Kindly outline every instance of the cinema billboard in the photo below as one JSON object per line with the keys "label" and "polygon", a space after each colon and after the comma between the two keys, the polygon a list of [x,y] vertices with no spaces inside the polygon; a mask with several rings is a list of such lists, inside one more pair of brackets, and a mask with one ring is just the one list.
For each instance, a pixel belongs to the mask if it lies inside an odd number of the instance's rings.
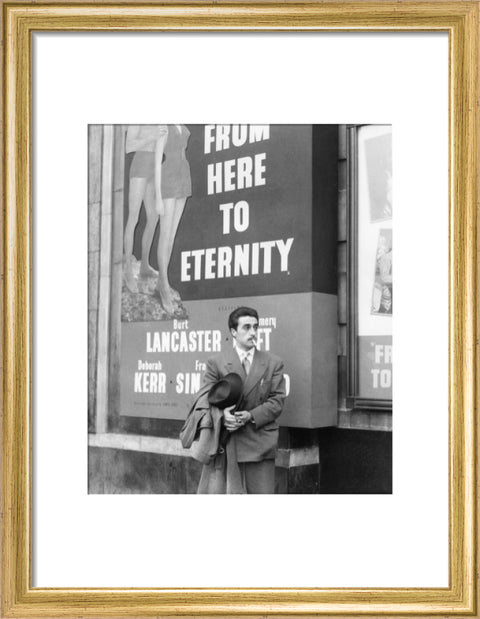
{"label": "cinema billboard", "polygon": [[288,397],[280,421],[283,426],[312,428],[336,424],[337,406],[337,201],[338,127],[329,125],[129,125],[125,130],[124,257],[121,308],[120,415],[166,419],[185,419],[193,394],[200,388],[208,357],[233,345],[226,321],[230,312],[241,304],[256,308],[260,318],[258,348],[274,352],[284,360]]}

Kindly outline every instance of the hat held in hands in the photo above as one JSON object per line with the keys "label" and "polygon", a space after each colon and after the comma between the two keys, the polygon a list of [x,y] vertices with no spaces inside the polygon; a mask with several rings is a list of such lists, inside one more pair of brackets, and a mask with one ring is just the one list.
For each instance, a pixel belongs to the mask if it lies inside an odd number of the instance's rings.
{"label": "hat held in hands", "polygon": [[236,373],[233,372],[228,374],[216,382],[211,388],[208,394],[208,402],[212,405],[222,409],[238,404],[242,394],[243,386],[242,378]]}

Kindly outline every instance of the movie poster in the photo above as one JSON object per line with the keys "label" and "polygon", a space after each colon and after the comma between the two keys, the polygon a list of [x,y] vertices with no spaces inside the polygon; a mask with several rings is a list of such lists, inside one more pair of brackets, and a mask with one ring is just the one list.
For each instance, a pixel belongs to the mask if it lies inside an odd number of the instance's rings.
{"label": "movie poster", "polygon": [[362,126],[358,133],[359,144],[358,175],[358,232],[357,261],[357,354],[356,378],[359,398],[388,401],[392,399],[392,364],[393,342],[392,336],[393,294],[392,232],[393,226],[392,189],[392,127],[387,125]]}
{"label": "movie poster", "polygon": [[[259,314],[258,348],[278,354],[285,362],[285,378],[289,394],[281,423],[304,426],[326,423],[336,414],[336,327],[337,319],[336,244],[336,155],[338,129],[334,126],[280,125],[128,125],[125,136],[123,263],[121,306],[120,410],[122,416],[184,419],[193,395],[200,389],[208,358],[233,344],[226,323],[230,312],[241,304],[256,308]],[[326,237],[324,259],[313,269],[314,245],[322,240],[321,234]],[[322,354],[315,367],[312,348],[317,338],[322,339]],[[320,145],[320,173],[314,176],[315,138]],[[312,405],[312,396],[318,383],[323,387]]]}

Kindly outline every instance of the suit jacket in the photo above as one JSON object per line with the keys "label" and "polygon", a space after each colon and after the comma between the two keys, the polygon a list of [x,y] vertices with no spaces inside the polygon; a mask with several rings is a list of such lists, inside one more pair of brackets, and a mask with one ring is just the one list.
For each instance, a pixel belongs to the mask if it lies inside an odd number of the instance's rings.
{"label": "suit jacket", "polygon": [[245,493],[245,489],[238,464],[235,442],[228,440],[225,450],[220,444],[223,427],[223,411],[208,403],[208,393],[213,384],[207,382],[195,396],[192,406],[180,433],[180,437],[183,447],[191,449],[191,456],[204,464],[197,492],[199,494],[232,494]]}
{"label": "suit jacket", "polygon": [[285,390],[285,381],[283,375],[283,361],[278,357],[270,353],[256,350],[248,376],[245,373],[236,350],[232,348],[211,357],[207,362],[207,368],[204,378],[204,383],[214,382],[231,372],[235,372],[243,378],[244,382],[242,401],[237,409],[250,411],[255,423],[249,422],[244,426],[231,433],[230,440],[235,440],[238,462],[255,462],[275,457],[275,450],[278,442],[279,426],[277,420],[282,411],[286,395]]}

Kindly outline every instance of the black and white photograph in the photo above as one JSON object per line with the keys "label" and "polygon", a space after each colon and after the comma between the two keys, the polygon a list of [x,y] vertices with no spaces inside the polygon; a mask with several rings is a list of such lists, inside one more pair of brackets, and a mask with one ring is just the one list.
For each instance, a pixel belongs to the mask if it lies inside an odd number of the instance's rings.
{"label": "black and white photograph", "polygon": [[[391,213],[391,193],[382,192],[382,229],[376,222],[381,192],[391,184],[391,170],[384,167],[391,158],[391,128],[387,126],[323,125],[89,125],[89,327],[89,494],[246,494],[391,493],[392,463],[391,447],[392,303],[391,262],[392,229],[383,222]],[[370,271],[370,305],[352,314],[362,295],[354,273],[375,255],[375,272]],[[357,401],[370,398],[377,413],[357,412]],[[368,174],[368,192],[359,193],[363,166]],[[369,233],[368,251],[362,250],[362,225]],[[347,169],[359,168],[359,179],[347,180]],[[349,222],[363,218],[355,230]],[[373,325],[365,327],[364,314]]]}

